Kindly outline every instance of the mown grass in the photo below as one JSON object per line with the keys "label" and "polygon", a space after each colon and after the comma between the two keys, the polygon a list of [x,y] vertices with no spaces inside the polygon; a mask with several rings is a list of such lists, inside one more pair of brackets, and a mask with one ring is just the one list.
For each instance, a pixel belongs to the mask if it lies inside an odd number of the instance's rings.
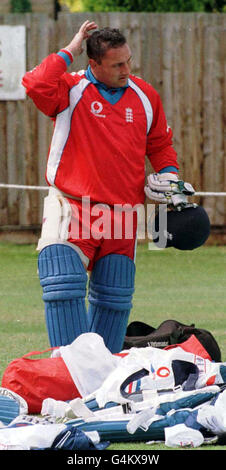
{"label": "mown grass", "polygon": [[[150,250],[148,244],[140,244],[137,249],[136,266],[136,287],[130,321],[139,320],[156,327],[163,321],[167,319],[174,319],[189,324],[194,323],[196,327],[208,329],[213,334],[219,345],[222,353],[222,360],[226,361],[225,321],[226,303],[225,287],[226,283],[226,247],[203,247],[191,252],[183,252],[172,249],[162,250]],[[16,245],[0,243],[0,378],[9,362],[13,359],[33,350],[43,350],[49,347],[48,339],[44,319],[42,294],[37,273],[37,253],[33,245]],[[165,445],[149,445],[145,443],[118,443],[110,445],[110,449],[157,450],[166,449]],[[208,446],[200,449],[219,449],[219,446]]]}

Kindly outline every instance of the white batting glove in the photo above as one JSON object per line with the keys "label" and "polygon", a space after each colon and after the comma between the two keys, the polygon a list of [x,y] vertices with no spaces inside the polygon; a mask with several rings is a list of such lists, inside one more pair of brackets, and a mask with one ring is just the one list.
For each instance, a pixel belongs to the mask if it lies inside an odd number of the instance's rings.
{"label": "white batting glove", "polygon": [[177,175],[173,173],[155,173],[149,175],[147,179],[147,184],[144,189],[145,195],[150,199],[162,203],[175,206],[183,205],[187,203],[187,196],[191,196],[195,193],[194,189],[191,184],[178,179]]}

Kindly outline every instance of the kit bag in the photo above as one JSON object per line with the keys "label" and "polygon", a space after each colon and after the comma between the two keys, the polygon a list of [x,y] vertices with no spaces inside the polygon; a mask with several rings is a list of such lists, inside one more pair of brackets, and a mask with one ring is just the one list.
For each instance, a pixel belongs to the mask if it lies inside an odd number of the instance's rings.
{"label": "kit bag", "polygon": [[42,401],[47,398],[52,398],[56,400],[68,401],[81,396],[78,391],[64,362],[61,357],[44,357],[32,359],[32,356],[42,355],[56,348],[51,348],[41,352],[37,351],[31,352],[19,358],[14,359],[6,368],[3,375],[1,386],[10,390],[16,393],[26,400],[28,407],[28,413],[40,413],[42,405]]}
{"label": "kit bag", "polygon": [[211,333],[204,329],[196,328],[194,324],[186,325],[175,320],[166,320],[160,324],[158,328],[155,328],[142,322],[136,321],[133,322],[128,325],[124,342],[123,349],[129,349],[132,347],[137,347],[137,348],[150,346],[162,349],[169,348],[169,346],[179,344],[184,342],[194,335],[205,349],[208,353],[211,359],[216,362],[221,362],[221,352],[219,346]]}

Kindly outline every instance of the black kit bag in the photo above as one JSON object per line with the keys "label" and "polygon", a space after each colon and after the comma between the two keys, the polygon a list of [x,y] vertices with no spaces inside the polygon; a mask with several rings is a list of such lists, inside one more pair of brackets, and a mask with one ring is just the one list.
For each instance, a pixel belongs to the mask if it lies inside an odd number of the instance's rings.
{"label": "black kit bag", "polygon": [[132,347],[145,347],[150,346],[162,349],[168,346],[182,343],[188,339],[191,335],[195,335],[208,353],[212,360],[216,362],[221,362],[221,351],[213,335],[208,330],[196,328],[194,324],[188,325],[183,324],[175,320],[166,320],[160,324],[158,328],[155,328],[142,322],[136,321],[133,322],[128,325],[124,342],[123,349],[129,349]]}

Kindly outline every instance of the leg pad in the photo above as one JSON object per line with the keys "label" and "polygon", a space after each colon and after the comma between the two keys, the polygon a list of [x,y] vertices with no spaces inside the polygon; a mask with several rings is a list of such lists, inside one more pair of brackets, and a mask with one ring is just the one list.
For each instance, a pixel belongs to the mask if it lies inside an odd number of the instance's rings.
{"label": "leg pad", "polygon": [[90,330],[99,334],[103,337],[106,346],[114,353],[119,352],[123,344],[127,326],[129,314],[132,307],[132,297],[134,290],[135,266],[134,262],[127,256],[115,254],[111,254],[99,259],[95,265],[91,275],[89,287],[89,307],[88,314],[90,325]]}
{"label": "leg pad", "polygon": [[88,331],[87,316],[85,304],[87,277],[87,273],[77,252],[69,246],[61,244],[55,244],[46,247],[39,253],[38,264],[40,283],[43,290],[43,297],[45,308],[46,322],[51,346],[57,346],[69,344],[79,335]]}

